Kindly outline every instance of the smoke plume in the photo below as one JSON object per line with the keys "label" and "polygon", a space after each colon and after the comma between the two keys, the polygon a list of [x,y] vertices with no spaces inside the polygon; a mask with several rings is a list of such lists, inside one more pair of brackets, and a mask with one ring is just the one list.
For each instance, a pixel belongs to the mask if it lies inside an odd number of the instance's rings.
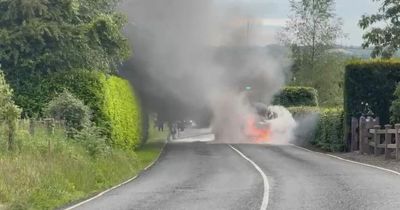
{"label": "smoke plume", "polygon": [[[124,67],[122,74],[132,81],[144,99],[146,106],[158,112],[166,119],[172,120],[200,116],[212,116],[212,124],[220,139],[240,139],[244,138],[241,128],[246,116],[255,112],[248,101],[255,101],[270,104],[274,95],[280,90],[285,83],[289,64],[286,54],[281,50],[274,51],[264,46],[255,45],[250,41],[259,35],[255,27],[250,27],[253,17],[249,9],[244,11],[232,4],[222,4],[216,0],[125,0],[119,7],[128,17],[129,23],[126,30],[134,51],[133,57]],[[278,123],[285,127],[285,120]],[[252,91],[246,91],[244,87],[249,87]]]}

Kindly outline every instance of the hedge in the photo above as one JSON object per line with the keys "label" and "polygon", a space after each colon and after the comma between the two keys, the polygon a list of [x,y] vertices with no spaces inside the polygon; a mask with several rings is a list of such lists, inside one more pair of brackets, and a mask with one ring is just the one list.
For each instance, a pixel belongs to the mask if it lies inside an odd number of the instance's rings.
{"label": "hedge", "polygon": [[368,103],[371,110],[379,117],[382,124],[390,123],[390,108],[391,104],[394,99],[394,92],[397,84],[400,80],[400,60],[370,60],[368,61],[353,61],[346,66],[345,74],[344,93],[344,108],[345,112],[346,126],[350,126],[351,117],[360,117],[365,110],[366,109],[364,104]]}
{"label": "hedge", "polygon": [[[136,96],[130,85],[127,81],[116,76],[106,75],[100,72],[83,70],[79,69],[66,72],[55,73],[44,78],[36,77],[22,86],[18,86],[16,91],[18,104],[22,107],[27,115],[42,115],[47,103],[59,93],[67,90],[80,99],[91,108],[92,112],[93,120],[96,124],[104,129],[105,135],[111,139],[111,144],[121,148],[136,148],[142,137],[141,130],[142,130],[140,105]],[[31,87],[34,94],[30,91],[26,91],[26,87]]]}
{"label": "hedge", "polygon": [[316,89],[309,87],[296,87],[293,86],[289,87],[285,87],[279,94],[275,96],[273,104],[277,105],[281,105],[286,107],[307,106],[318,106],[318,94]]}
{"label": "hedge", "polygon": [[[58,73],[53,74],[53,75],[42,80],[42,84],[47,84],[42,88],[44,92],[48,91],[47,96],[49,97],[44,100],[45,104],[49,100],[50,100],[56,95],[66,89],[67,90],[80,99],[84,101],[87,106],[89,106],[93,113],[93,121],[98,125],[102,127],[107,127],[109,120],[106,113],[103,109],[105,105],[104,88],[106,85],[107,78],[105,74],[99,72],[83,70],[73,70],[73,71]],[[43,111],[40,108],[39,112]]]}
{"label": "hedge", "polygon": [[141,135],[142,137],[141,128],[142,128],[141,121],[141,112],[139,102],[135,94],[128,81],[114,76],[107,79],[105,90],[105,105],[104,109],[107,115],[110,120],[111,126],[111,137],[114,145],[120,148],[129,149],[135,149],[141,142]]}
{"label": "hedge", "polygon": [[[302,129],[308,128],[305,133],[307,134],[306,139],[310,143],[326,151],[336,152],[337,151],[344,151],[346,147],[343,137],[344,125],[344,114],[343,109],[335,108],[329,108],[319,109],[315,107],[293,107],[288,109],[293,115],[296,120],[299,124],[299,129]],[[303,120],[309,116],[315,117],[314,125],[309,124],[302,126]],[[295,133],[301,132],[299,130]],[[311,114],[315,114],[314,116]]]}

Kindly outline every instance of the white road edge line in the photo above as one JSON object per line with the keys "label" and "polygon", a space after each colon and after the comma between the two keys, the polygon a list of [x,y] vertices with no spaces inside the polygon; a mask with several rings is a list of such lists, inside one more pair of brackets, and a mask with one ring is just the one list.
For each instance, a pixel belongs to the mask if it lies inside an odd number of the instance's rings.
{"label": "white road edge line", "polygon": [[[139,177],[139,175],[137,175],[124,182],[106,190],[88,199],[74,205],[66,208],[63,210],[71,210],[83,205],[100,197],[109,192],[125,185],[131,182]],[[147,171],[149,169],[155,164],[157,163],[163,152],[167,143],[167,141],[163,146],[160,152],[160,153],[154,161],[149,165],[145,168],[144,167],[143,171]]]}
{"label": "white road edge line", "polygon": [[263,180],[264,186],[263,200],[262,203],[260,210],[266,210],[268,206],[269,200],[269,192],[270,188],[267,176],[266,175],[258,165],[245,155],[237,149],[231,145],[229,145],[230,147],[246,160],[252,164],[261,175]]}
{"label": "white road edge line", "polygon": [[368,167],[380,170],[394,174],[400,176],[400,172],[399,172],[385,168],[372,165],[355,161],[350,160],[333,155],[329,154],[327,154],[310,150],[293,144],[289,144],[292,146],[309,152],[318,154],[326,156],[337,159],[343,161],[351,163]]}

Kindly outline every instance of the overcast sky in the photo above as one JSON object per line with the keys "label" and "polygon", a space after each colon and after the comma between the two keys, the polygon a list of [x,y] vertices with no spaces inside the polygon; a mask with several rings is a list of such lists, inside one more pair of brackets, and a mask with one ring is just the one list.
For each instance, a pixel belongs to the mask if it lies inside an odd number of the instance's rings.
{"label": "overcast sky", "polygon": [[[254,26],[254,30],[259,30],[263,36],[257,42],[260,44],[264,43],[268,44],[276,42],[276,37],[275,33],[284,25],[290,11],[289,4],[289,0],[219,0],[224,4],[231,5],[235,5],[251,14],[258,19],[263,19],[262,25]],[[336,0],[336,10],[338,17],[342,18],[344,22],[343,30],[348,36],[348,38],[344,40],[340,40],[339,44],[359,46],[362,42],[362,37],[363,31],[359,28],[357,24],[363,14],[369,14],[377,12],[379,5],[378,3],[371,0]]]}

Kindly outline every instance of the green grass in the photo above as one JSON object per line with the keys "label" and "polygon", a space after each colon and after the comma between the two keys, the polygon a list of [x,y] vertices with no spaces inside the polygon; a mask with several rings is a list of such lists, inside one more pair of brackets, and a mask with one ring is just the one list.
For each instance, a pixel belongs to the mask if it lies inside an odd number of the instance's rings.
{"label": "green grass", "polygon": [[160,152],[160,151],[164,145],[168,135],[168,133],[167,129],[164,129],[164,132],[159,132],[155,127],[151,125],[149,128],[149,138],[148,142],[137,150],[136,153],[142,165],[140,166],[145,167],[153,162],[158,156]]}
{"label": "green grass", "polygon": [[[109,149],[106,153],[96,157],[90,156],[81,144],[65,137],[62,129],[57,129],[54,135],[50,139],[44,128],[37,128],[34,136],[30,135],[22,125],[17,137],[18,150],[11,153],[6,150],[6,145],[4,136],[0,136],[0,209],[53,209],[95,194],[130,178],[138,174],[142,169],[155,160],[159,154],[163,145],[162,138],[150,139],[148,143],[135,152],[115,149]],[[48,140],[50,140],[51,146],[49,147]]]}

